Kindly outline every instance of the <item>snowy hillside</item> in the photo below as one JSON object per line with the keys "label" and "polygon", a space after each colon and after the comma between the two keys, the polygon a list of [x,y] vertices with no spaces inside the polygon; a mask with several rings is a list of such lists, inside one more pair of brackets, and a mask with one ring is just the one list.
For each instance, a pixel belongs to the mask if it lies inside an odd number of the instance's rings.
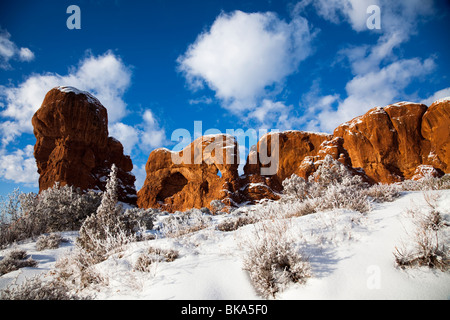
{"label": "snowy hillside", "polygon": [[[94,284],[78,292],[79,296],[88,296],[95,299],[182,299],[194,300],[243,299],[264,299],[256,290],[244,265],[249,249],[265,237],[279,237],[290,240],[295,251],[305,258],[309,269],[303,283],[283,282],[275,296],[268,298],[277,300],[294,299],[450,299],[450,273],[426,267],[399,268],[395,263],[394,250],[405,245],[410,245],[414,227],[414,213],[430,209],[422,191],[405,192],[393,202],[372,203],[372,210],[366,213],[344,209],[327,210],[306,215],[274,219],[269,216],[230,231],[217,227],[227,221],[264,211],[271,207],[281,209],[270,202],[241,208],[230,215],[208,215],[198,212],[189,217],[202,228],[187,230],[179,229],[174,216],[160,214],[154,222],[154,228],[145,232],[149,240],[129,243],[123,250],[112,255],[104,261],[95,265],[93,269],[99,280]],[[46,278],[54,276],[55,262],[74,249],[77,232],[61,232],[62,237],[69,240],[56,249],[37,250],[35,241],[28,240],[0,251],[0,256],[4,257],[14,248],[21,248],[38,263],[35,267],[26,267],[0,276],[0,290],[20,284],[27,278],[39,274]],[[440,196],[435,198],[435,209],[439,210],[445,223],[450,222],[450,190],[436,190],[424,194]],[[441,239],[448,247],[449,239],[447,231]],[[142,258],[144,253],[151,258],[147,264]]]}

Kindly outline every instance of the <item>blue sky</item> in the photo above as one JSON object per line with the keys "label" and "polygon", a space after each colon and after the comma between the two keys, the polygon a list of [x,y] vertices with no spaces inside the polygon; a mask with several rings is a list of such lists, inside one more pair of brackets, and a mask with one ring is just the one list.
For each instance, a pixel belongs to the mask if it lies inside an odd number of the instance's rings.
{"label": "blue sky", "polygon": [[[186,129],[194,134],[194,121],[201,121],[203,132],[214,127],[224,133],[227,129],[282,130],[291,129],[330,132],[339,124],[364,113],[371,108],[405,100],[429,104],[435,100],[450,95],[450,68],[448,32],[450,28],[450,8],[446,1],[402,0],[397,1],[375,0],[229,1],[210,0],[182,1],[169,0],[149,1],[63,1],[59,0],[33,1],[16,0],[0,2],[0,193],[4,196],[18,186],[24,192],[37,191],[38,177],[32,152],[35,142],[30,119],[39,107],[46,92],[55,86],[68,85],[92,92],[108,109],[110,134],[120,140],[133,161],[138,190],[145,177],[144,165],[151,151],[159,147],[174,148],[177,144],[171,136],[178,129]],[[68,29],[66,8],[77,4],[81,11],[81,29]],[[371,4],[380,7],[380,29],[368,29],[367,22],[374,12],[366,12]],[[252,141],[240,147],[244,155]]]}

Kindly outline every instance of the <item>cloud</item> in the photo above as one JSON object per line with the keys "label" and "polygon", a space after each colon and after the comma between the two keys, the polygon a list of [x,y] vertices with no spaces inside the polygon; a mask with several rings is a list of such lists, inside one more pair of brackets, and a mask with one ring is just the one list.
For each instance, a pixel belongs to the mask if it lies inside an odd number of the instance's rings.
{"label": "cloud", "polygon": [[31,118],[41,105],[46,93],[51,89],[57,86],[72,86],[84,91],[92,92],[108,110],[108,118],[111,123],[117,122],[127,114],[127,105],[123,99],[123,95],[131,83],[131,70],[119,57],[109,51],[99,56],[88,55],[75,67],[71,67],[69,73],[65,75],[60,75],[55,73],[33,74],[17,86],[0,86],[0,103],[4,105],[4,109],[0,114],[3,120],[0,126],[3,145],[8,144],[23,133],[32,133]]}
{"label": "cloud", "polygon": [[141,140],[144,146],[151,147],[151,148],[160,147],[163,145],[166,139],[165,130],[159,127],[159,125],[155,117],[149,109],[144,112],[143,118],[144,122],[144,126],[141,137]]}
{"label": "cloud", "polygon": [[142,122],[132,126],[126,124],[121,122],[114,123],[109,126],[109,133],[117,139],[123,144],[125,154],[132,154],[135,148],[137,147],[141,150],[146,152],[153,148],[160,147],[164,145],[167,141],[165,129],[160,127],[159,123],[150,109],[144,111],[142,118]]}
{"label": "cloud", "polygon": [[124,148],[124,153],[130,155],[135,147],[139,141],[139,130],[134,127],[121,122],[118,122],[113,124],[109,125],[109,135],[115,138],[121,142]]}
{"label": "cloud", "polygon": [[396,61],[379,70],[356,76],[345,85],[346,96],[343,100],[334,95],[330,95],[322,96],[318,95],[310,99],[310,102],[316,104],[316,108],[314,112],[310,112],[307,118],[315,121],[316,127],[325,132],[331,132],[340,124],[364,113],[369,109],[378,106],[384,106],[393,103],[397,99],[403,100],[406,95],[405,90],[412,81],[421,79],[426,75],[430,74],[436,67],[434,60],[430,58],[423,60],[415,58]]}
{"label": "cloud", "polygon": [[28,186],[37,187],[37,184],[39,176],[37,172],[36,162],[33,155],[34,147],[31,145],[27,145],[23,150],[19,149],[14,151],[8,154],[4,150],[0,150],[0,177],[5,178],[3,179],[11,180],[17,183],[23,183]]}
{"label": "cloud", "polygon": [[413,32],[420,18],[427,16],[434,12],[434,0],[399,0],[395,1],[387,0],[302,0],[296,4],[295,9],[298,12],[304,12],[308,6],[312,6],[317,14],[324,19],[336,24],[347,23],[357,32],[368,31],[366,23],[371,14],[366,12],[369,6],[375,5],[380,8],[381,16],[381,28],[384,33],[390,33],[394,31],[399,31],[407,33]]}
{"label": "cloud", "polygon": [[[369,32],[379,36],[375,43],[365,43],[358,45],[348,45],[338,52],[337,59],[341,62],[348,62],[348,66],[353,76],[345,85],[345,96],[334,94],[322,93],[318,85],[321,79],[316,79],[309,92],[303,95],[300,105],[304,108],[304,115],[301,120],[305,126],[321,131],[332,132],[335,127],[344,122],[364,113],[369,109],[375,106],[384,106],[408,98],[407,89],[412,82],[421,80],[435,69],[436,65],[434,57],[424,58],[414,57],[401,59],[397,50],[417,32],[419,23],[430,16],[434,11],[434,1],[405,0],[393,1],[381,0],[371,1],[363,0],[318,0],[314,1],[306,0],[297,3],[296,10],[300,12],[310,6],[314,8],[319,16],[335,24],[348,23],[355,32]],[[379,5],[381,12],[381,30],[369,30],[366,25],[366,19],[371,15],[366,12],[369,5]]]}
{"label": "cloud", "polygon": [[297,123],[296,119],[291,113],[293,109],[293,105],[286,105],[285,103],[278,101],[273,101],[269,99],[264,99],[262,102],[249,113],[248,113],[246,117],[247,122],[256,121],[259,127],[263,129],[269,129],[273,126],[280,130],[285,130],[294,128]]}
{"label": "cloud", "polygon": [[8,69],[11,67],[9,61],[15,59],[22,61],[30,61],[34,59],[34,53],[30,49],[26,48],[18,48],[16,44],[10,40],[11,36],[7,31],[0,28],[0,69]]}
{"label": "cloud", "polygon": [[311,54],[311,40],[312,36],[306,19],[299,16],[293,19],[289,23],[280,19],[272,12],[260,13],[245,13],[241,11],[235,11],[229,14],[223,13],[218,16],[209,30],[199,35],[194,43],[190,45],[186,52],[178,58],[179,70],[184,74],[191,89],[195,90],[207,86],[215,92],[217,98],[222,102],[222,106],[230,111],[237,113],[254,109],[259,100],[274,92],[274,87],[282,86],[285,78],[298,70],[299,63]]}
{"label": "cloud", "polygon": [[429,106],[434,102],[441,99],[445,98],[450,97],[450,87],[447,87],[436,92],[429,97],[425,99],[424,99],[420,102],[426,105]]}

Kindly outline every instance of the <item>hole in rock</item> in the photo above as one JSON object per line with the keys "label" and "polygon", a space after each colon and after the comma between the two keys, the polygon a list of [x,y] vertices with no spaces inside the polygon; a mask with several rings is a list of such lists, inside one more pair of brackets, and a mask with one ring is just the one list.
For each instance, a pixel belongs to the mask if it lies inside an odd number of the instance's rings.
{"label": "hole in rock", "polygon": [[167,198],[172,196],[181,191],[188,182],[188,181],[181,173],[177,172],[176,172],[165,178],[164,179],[162,183],[162,190],[158,193],[157,197],[157,201],[163,201]]}

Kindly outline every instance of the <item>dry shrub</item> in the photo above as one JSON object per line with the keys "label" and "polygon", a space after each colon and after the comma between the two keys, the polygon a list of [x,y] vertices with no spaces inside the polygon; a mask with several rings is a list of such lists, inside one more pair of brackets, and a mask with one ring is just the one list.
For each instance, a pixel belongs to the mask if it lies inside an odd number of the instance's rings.
{"label": "dry shrub", "polygon": [[25,250],[17,249],[13,249],[7,253],[5,257],[0,261],[0,276],[7,273],[26,267],[34,267],[38,264],[35,260],[28,256]]}
{"label": "dry shrub", "polygon": [[0,300],[72,300],[89,299],[89,297],[82,298],[73,293],[71,293],[69,288],[62,282],[54,280],[43,280],[42,277],[36,276],[32,278],[27,278],[22,284],[18,285],[14,284],[10,285],[0,293]]}
{"label": "dry shrub", "polygon": [[283,200],[290,202],[303,202],[307,203],[299,210],[299,215],[302,215],[323,210],[342,208],[349,209],[365,213],[371,210],[371,205],[367,195],[364,190],[368,187],[359,175],[353,175],[347,167],[338,161],[327,155],[315,173],[308,178],[308,181],[294,174],[290,178],[283,180]]}
{"label": "dry shrub", "polygon": [[448,222],[444,220],[438,209],[437,201],[439,200],[439,194],[423,193],[427,204],[426,210],[415,208],[410,208],[407,213],[410,215],[415,228],[413,234],[411,235],[408,243],[395,248],[394,255],[395,261],[398,266],[402,268],[418,266],[425,266],[445,271],[449,270],[450,264],[450,253],[445,240],[445,235],[449,226]]}
{"label": "dry shrub", "polygon": [[64,242],[67,242],[68,240],[63,238],[60,234],[56,233],[53,233],[48,235],[44,234],[38,237],[36,244],[37,251],[41,251],[47,249],[55,249],[59,248],[60,244]]}
{"label": "dry shrub", "polygon": [[162,221],[161,230],[163,234],[167,237],[178,237],[201,230],[211,226],[212,219],[210,215],[206,214],[200,210],[195,208],[185,212],[178,212],[171,214],[166,218]]}
{"label": "dry shrub", "polygon": [[162,262],[171,262],[178,258],[179,254],[178,251],[170,249],[162,249],[150,247],[146,252],[140,254],[134,266],[134,270],[145,272],[150,272],[150,266],[155,263]]}
{"label": "dry shrub", "polygon": [[265,224],[263,223],[260,230],[255,233],[256,238],[244,244],[248,249],[248,253],[244,259],[244,270],[248,271],[252,283],[256,291],[265,298],[275,298],[276,294],[284,289],[290,283],[305,283],[307,278],[311,277],[310,270],[310,265],[308,259],[295,248],[293,240],[289,239],[286,235],[286,230],[285,226],[277,224]]}
{"label": "dry shrub", "polygon": [[227,232],[234,231],[243,226],[254,223],[256,222],[254,217],[244,216],[236,216],[238,217],[233,217],[226,220],[217,225],[217,230]]}

